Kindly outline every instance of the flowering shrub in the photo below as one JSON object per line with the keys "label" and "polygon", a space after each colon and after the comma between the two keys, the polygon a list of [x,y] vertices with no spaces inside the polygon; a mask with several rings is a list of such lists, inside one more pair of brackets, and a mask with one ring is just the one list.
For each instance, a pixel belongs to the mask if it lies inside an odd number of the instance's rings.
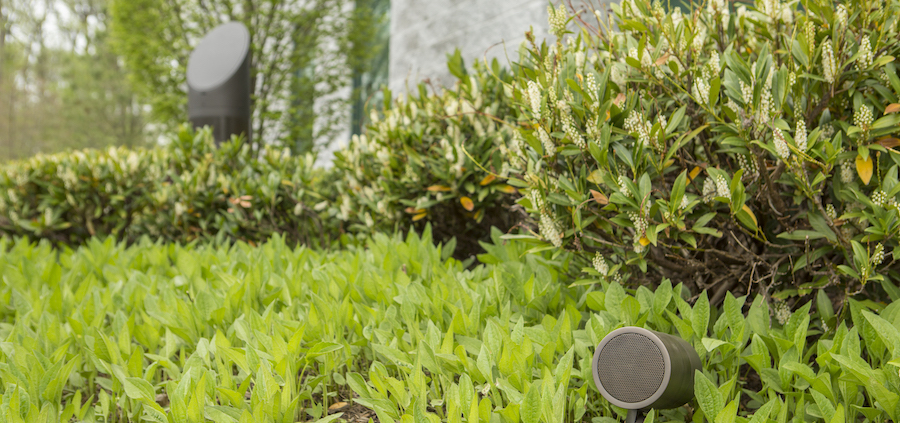
{"label": "flowering shrub", "polygon": [[353,137],[349,146],[336,154],[334,165],[343,177],[339,182],[339,217],[352,229],[363,232],[392,231],[396,228],[416,227],[421,230],[426,222],[431,224],[435,237],[443,242],[456,235],[460,254],[467,257],[480,249],[476,241],[487,239],[491,225],[507,230],[514,222],[510,209],[517,191],[505,181],[510,169],[505,162],[508,141],[514,131],[506,120],[514,111],[501,82],[510,83],[512,77],[495,62],[490,69],[478,62],[467,72],[458,51],[449,57],[448,67],[458,79],[453,87],[437,93],[429,93],[425,84],[418,85],[418,95],[386,104],[384,113],[372,112],[372,123],[364,134]]}
{"label": "flowering shrub", "polygon": [[[561,249],[577,252],[586,273],[604,280],[654,284],[663,277],[685,282],[693,289],[711,289],[711,301],[719,303],[728,291],[759,291],[779,301],[821,289],[841,298],[867,289],[869,295],[898,297],[898,267],[900,214],[897,201],[900,134],[900,83],[894,58],[898,52],[898,1],[845,3],[834,7],[832,1],[804,0],[802,12],[796,2],[760,0],[754,5],[711,0],[686,15],[678,8],[667,12],[660,1],[627,0],[611,4],[613,25],[598,11],[599,27],[590,24],[585,15],[570,16],[565,8],[551,9],[551,33],[561,40],[549,46],[530,37],[530,53],[517,70],[513,96],[523,122],[515,138],[527,148],[512,151],[510,162],[524,175],[514,183],[526,193],[520,201],[532,215],[532,236]],[[578,34],[567,31],[573,20]]]}
{"label": "flowering shrub", "polygon": [[293,157],[277,151],[265,151],[260,158],[251,158],[245,144],[236,139],[216,147],[208,131],[194,132],[184,127],[173,142],[165,148],[132,150],[111,148],[105,151],[87,150],[46,156],[40,155],[27,160],[4,165],[0,171],[0,234],[48,239],[58,244],[79,245],[93,236],[113,236],[121,240],[134,241],[143,236],[167,241],[188,242],[198,239],[240,240],[258,242],[280,232],[289,243],[328,246],[340,236],[339,222],[329,216],[329,199],[335,198],[331,176],[320,170],[313,170],[313,156]]}

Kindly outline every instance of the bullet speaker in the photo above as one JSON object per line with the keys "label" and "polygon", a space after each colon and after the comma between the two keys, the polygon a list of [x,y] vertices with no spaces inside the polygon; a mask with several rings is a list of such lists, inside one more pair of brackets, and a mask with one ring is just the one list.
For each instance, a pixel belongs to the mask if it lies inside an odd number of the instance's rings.
{"label": "bullet speaker", "polygon": [[241,22],[229,22],[216,27],[204,37],[190,55],[187,67],[188,99],[188,115],[195,128],[211,126],[217,145],[235,135],[244,134],[249,142],[251,135],[250,127],[251,111],[250,87],[251,81],[250,54],[251,39],[248,29]]}
{"label": "bullet speaker", "polygon": [[[623,327],[608,334],[598,345],[593,356],[592,367],[593,378],[596,386],[603,396],[612,404],[629,410],[663,409],[679,407],[693,399],[693,385],[694,371],[701,368],[699,356],[690,344],[678,337],[638,327]],[[631,417],[637,413],[629,413]]]}

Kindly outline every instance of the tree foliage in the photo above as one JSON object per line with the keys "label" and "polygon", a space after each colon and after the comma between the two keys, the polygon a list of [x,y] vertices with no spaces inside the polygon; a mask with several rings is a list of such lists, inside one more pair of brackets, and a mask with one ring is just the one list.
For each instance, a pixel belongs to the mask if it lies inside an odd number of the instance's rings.
{"label": "tree foliage", "polygon": [[222,0],[212,1],[190,0],[111,0],[111,27],[117,50],[124,58],[131,80],[145,102],[151,106],[153,120],[167,129],[187,120],[186,65],[191,51],[206,33],[222,23],[236,21],[244,22],[251,34],[251,53],[252,139],[257,150],[261,142],[301,145],[300,151],[312,149],[313,141],[321,143],[333,137],[345,122],[347,98],[336,93],[346,85],[352,71],[350,56],[366,52],[361,46],[367,41],[355,35],[371,23],[371,15],[355,13],[350,0],[312,0],[305,2],[293,0]]}
{"label": "tree foliage", "polygon": [[8,159],[22,157],[41,152],[48,153],[74,148],[99,147],[114,145],[136,146],[144,142],[144,127],[143,114],[130,87],[124,80],[124,73],[110,47],[106,25],[106,0],[43,0],[38,2],[19,0],[5,0],[0,3],[0,158]]}

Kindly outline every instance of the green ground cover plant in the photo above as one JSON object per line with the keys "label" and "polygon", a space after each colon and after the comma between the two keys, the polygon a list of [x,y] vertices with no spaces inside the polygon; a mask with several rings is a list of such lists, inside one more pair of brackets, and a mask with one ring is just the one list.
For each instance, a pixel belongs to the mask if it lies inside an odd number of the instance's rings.
{"label": "green ground cover plant", "polygon": [[595,288],[560,284],[571,259],[568,253],[527,254],[528,243],[502,240],[499,230],[481,258],[486,264],[468,270],[443,247],[434,245],[428,230],[422,236],[392,237],[376,235],[363,247],[330,252],[288,247],[280,235],[255,248],[243,243],[173,245],[142,240],[133,246],[93,239],[80,248],[56,250],[46,241],[36,245],[23,239],[0,241],[0,420],[11,422],[89,421],[124,422],[278,422],[317,421],[442,422],[522,423],[579,421],[612,422],[624,417],[624,411],[610,406],[593,387],[590,365],[594,346],[610,331],[623,325],[635,325],[677,335],[691,342],[701,356],[704,370],[696,375],[696,400],[681,408],[652,414],[653,421],[736,422],[881,422],[900,419],[897,394],[900,390],[900,304],[849,300],[847,310],[835,316],[829,300],[800,306],[796,313],[770,309],[766,299],[726,296],[722,307],[711,306],[706,292],[691,294],[684,285],[664,280],[654,292],[643,286],[633,292],[612,281]]}
{"label": "green ground cover plant", "polygon": [[859,293],[875,299],[897,291],[900,211],[897,200],[900,133],[900,85],[895,58],[900,51],[898,1],[856,2],[759,0],[754,4],[713,0],[699,3],[692,11],[665,8],[662,1],[630,0],[611,4],[611,17],[598,10],[599,28],[590,12],[574,15],[563,6],[550,11],[551,32],[561,40],[551,45],[532,36],[527,53],[517,65],[514,97],[521,116],[515,159],[522,177],[511,182],[526,194],[520,202],[533,215],[533,236],[551,247],[576,252],[580,263],[592,277],[653,286],[664,277],[681,280],[695,288],[714,290],[713,302],[720,305],[728,291],[757,292],[795,304],[797,297],[825,289],[840,307],[845,298]]}

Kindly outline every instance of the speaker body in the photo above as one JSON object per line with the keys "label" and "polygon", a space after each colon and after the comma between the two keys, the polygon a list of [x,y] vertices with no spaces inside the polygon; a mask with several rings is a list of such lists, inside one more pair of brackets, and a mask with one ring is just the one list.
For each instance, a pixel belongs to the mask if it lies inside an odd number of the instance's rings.
{"label": "speaker body", "polygon": [[694,395],[693,383],[694,371],[701,368],[699,356],[690,344],[678,337],[638,327],[623,327],[608,334],[598,345],[595,351],[592,363],[593,378],[596,386],[603,396],[614,405],[631,410],[676,408],[690,401]]}
{"label": "speaker body", "polygon": [[188,98],[188,115],[194,127],[199,128],[208,125],[212,127],[214,138],[217,144],[229,139],[233,135],[244,134],[249,141],[251,135],[250,126],[251,113],[250,94],[251,75],[250,64],[250,35],[246,27],[240,22],[230,22],[219,26],[206,35],[191,54],[187,68]]}

